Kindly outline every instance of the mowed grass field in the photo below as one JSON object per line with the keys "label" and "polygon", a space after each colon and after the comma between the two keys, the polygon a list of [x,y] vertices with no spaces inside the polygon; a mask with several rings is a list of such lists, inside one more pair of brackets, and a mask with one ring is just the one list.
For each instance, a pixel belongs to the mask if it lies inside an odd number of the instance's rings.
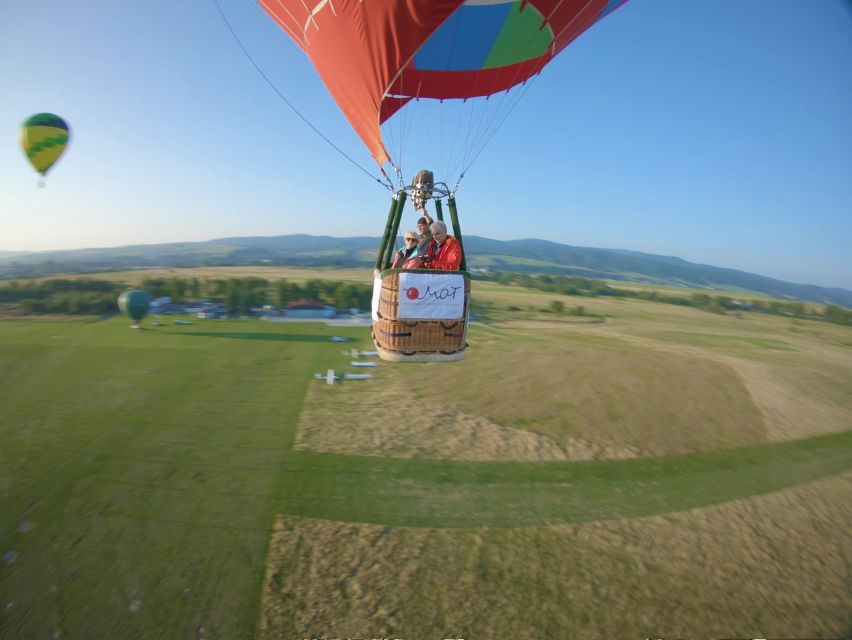
{"label": "mowed grass field", "polygon": [[[403,638],[794,637],[842,637],[852,629],[852,542],[852,331],[846,327],[757,316],[727,316],[639,301],[571,298],[477,283],[473,295],[491,305],[486,322],[471,326],[467,359],[452,364],[379,365],[372,381],[330,385],[312,379],[315,372],[353,370],[343,349],[370,346],[367,328],[236,320],[152,325],[136,333],[125,319],[0,323],[0,638]],[[541,311],[554,299],[585,307],[591,317],[560,315]],[[331,334],[351,337],[350,344],[331,343]]]}

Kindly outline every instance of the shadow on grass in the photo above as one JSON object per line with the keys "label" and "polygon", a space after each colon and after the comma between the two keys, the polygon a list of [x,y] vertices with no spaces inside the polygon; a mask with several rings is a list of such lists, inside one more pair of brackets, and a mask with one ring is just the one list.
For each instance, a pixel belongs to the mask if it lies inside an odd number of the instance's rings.
{"label": "shadow on grass", "polygon": [[[163,335],[167,335],[183,337],[195,337],[218,338],[249,340],[270,341],[307,342],[331,342],[330,336],[324,335],[280,333],[233,332],[181,332],[179,333],[163,332]],[[349,338],[346,343],[354,343],[359,342],[355,339]]]}

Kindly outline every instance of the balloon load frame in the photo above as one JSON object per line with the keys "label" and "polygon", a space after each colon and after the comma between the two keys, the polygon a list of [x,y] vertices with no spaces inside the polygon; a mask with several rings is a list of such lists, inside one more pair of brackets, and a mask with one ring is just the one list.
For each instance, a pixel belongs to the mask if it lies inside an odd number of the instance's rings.
{"label": "balloon load frame", "polygon": [[[444,183],[432,183],[432,172],[420,171],[410,185],[394,193],[375,265],[372,318],[372,338],[381,359],[396,362],[426,362],[462,360],[465,354],[471,285],[470,275],[467,271],[455,197]],[[434,199],[437,220],[444,221],[441,197],[446,197],[454,235],[462,247],[462,261],[458,271],[391,268],[394,252],[394,240],[397,236],[403,210],[409,193],[417,209],[424,210],[427,199]],[[417,317],[406,311],[400,300],[410,290],[404,287],[408,274],[415,274],[425,293],[431,281],[444,283],[447,276],[455,276],[461,290],[453,293],[463,297],[463,304],[454,306],[445,317]]]}

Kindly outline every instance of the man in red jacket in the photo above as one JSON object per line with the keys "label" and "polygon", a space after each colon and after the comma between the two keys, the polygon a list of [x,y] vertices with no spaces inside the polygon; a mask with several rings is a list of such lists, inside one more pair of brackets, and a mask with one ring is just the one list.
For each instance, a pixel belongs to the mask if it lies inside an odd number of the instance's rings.
{"label": "man in red jacket", "polygon": [[431,226],[432,241],[429,245],[427,253],[423,260],[423,268],[441,270],[455,271],[459,269],[462,259],[462,247],[457,239],[448,235],[446,224],[441,221],[434,221]]}

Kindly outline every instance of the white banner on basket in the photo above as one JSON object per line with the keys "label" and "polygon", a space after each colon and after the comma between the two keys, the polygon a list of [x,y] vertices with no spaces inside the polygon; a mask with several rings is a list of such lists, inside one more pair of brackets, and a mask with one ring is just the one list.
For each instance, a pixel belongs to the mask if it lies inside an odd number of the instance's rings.
{"label": "white banner on basket", "polygon": [[461,319],[464,313],[464,276],[456,274],[415,273],[399,273],[399,298],[398,313],[400,319]]}
{"label": "white banner on basket", "polygon": [[372,297],[371,312],[372,318],[375,322],[379,320],[378,314],[382,284],[382,278],[379,271],[374,271],[374,284]]}

